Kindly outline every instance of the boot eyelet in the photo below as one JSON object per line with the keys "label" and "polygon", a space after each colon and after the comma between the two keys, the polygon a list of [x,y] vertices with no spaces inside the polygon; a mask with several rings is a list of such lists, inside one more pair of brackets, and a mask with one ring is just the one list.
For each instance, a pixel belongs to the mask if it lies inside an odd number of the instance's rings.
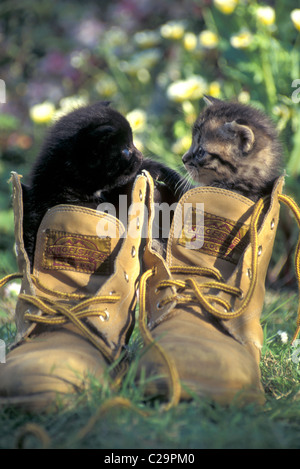
{"label": "boot eyelet", "polygon": [[244,297],[244,293],[242,290],[239,295],[239,299],[241,299],[241,301]]}
{"label": "boot eyelet", "polygon": [[139,194],[140,201],[142,201],[143,197],[142,191],[140,189]]}
{"label": "boot eyelet", "polygon": [[134,247],[133,245],[131,252],[131,256],[134,257],[135,257],[136,253],[135,245]]}
{"label": "boot eyelet", "polygon": [[261,244],[258,248],[258,254],[257,252],[258,256],[261,256],[262,252],[262,247]]}
{"label": "boot eyelet", "polygon": [[109,311],[106,309],[104,310],[105,316],[100,316],[98,317],[102,320],[101,321],[105,322],[103,321],[108,321],[110,316]]}
{"label": "boot eyelet", "polygon": [[136,226],[138,230],[140,227],[140,221],[138,216],[137,219]]}
{"label": "boot eyelet", "polygon": [[129,277],[127,273],[125,271],[124,273],[124,277],[127,283],[129,282]]}
{"label": "boot eyelet", "polygon": [[156,309],[161,309],[163,307],[159,301],[156,306],[158,308]]}
{"label": "boot eyelet", "polygon": [[247,274],[249,278],[250,280],[252,276],[252,272],[250,268],[247,269]]}
{"label": "boot eyelet", "polygon": [[26,319],[26,315],[30,314],[31,313],[30,309],[27,309],[24,314],[24,318],[27,323]]}
{"label": "boot eyelet", "polygon": [[273,218],[270,225],[272,231],[274,229],[275,225],[275,219]]}

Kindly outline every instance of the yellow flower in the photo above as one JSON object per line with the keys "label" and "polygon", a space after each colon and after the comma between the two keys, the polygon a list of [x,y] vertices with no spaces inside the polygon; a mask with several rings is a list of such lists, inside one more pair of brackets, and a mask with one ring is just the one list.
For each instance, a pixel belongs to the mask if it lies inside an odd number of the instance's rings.
{"label": "yellow flower", "polygon": [[192,137],[189,135],[181,138],[174,143],[172,147],[172,151],[177,154],[180,155],[184,154],[190,147],[192,143]]}
{"label": "yellow flower", "polygon": [[174,22],[170,21],[162,26],[160,30],[162,37],[169,39],[173,39],[177,40],[182,38],[184,34],[184,27],[182,23],[178,22]]}
{"label": "yellow flower", "polygon": [[128,121],[132,128],[133,133],[134,132],[142,132],[146,126],[147,118],[146,114],[143,110],[139,109],[134,109],[126,115],[126,117]]}
{"label": "yellow flower", "polygon": [[52,119],[54,115],[55,111],[55,107],[54,104],[48,101],[42,102],[44,103],[33,105],[29,111],[30,116],[33,121],[38,124],[42,124],[49,123]]}
{"label": "yellow flower", "polygon": [[173,83],[168,87],[167,91],[167,95],[170,100],[177,102],[182,102],[188,100],[193,100],[201,98],[207,89],[207,85],[205,81],[202,77],[198,76],[193,76],[186,80],[180,80]]}
{"label": "yellow flower", "polygon": [[99,94],[103,97],[108,98],[116,94],[117,90],[117,86],[114,80],[110,77],[102,77],[96,84],[96,89]]}
{"label": "yellow flower", "polygon": [[300,31],[300,9],[294,9],[291,13],[291,18],[294,25],[297,30]]}
{"label": "yellow flower", "polygon": [[245,30],[246,31],[241,31],[240,33],[235,35],[230,38],[230,42],[233,47],[238,49],[242,49],[246,48],[251,44],[252,40],[252,35],[249,31]]}
{"label": "yellow flower", "polygon": [[214,81],[210,83],[208,91],[208,95],[216,98],[220,96],[220,95],[221,90],[220,83],[216,81]]}
{"label": "yellow flower", "polygon": [[235,9],[238,3],[239,3],[238,0],[214,0],[214,3],[215,7],[223,13],[228,15],[232,13]]}
{"label": "yellow flower", "polygon": [[196,48],[197,44],[197,38],[195,34],[191,32],[189,32],[185,34],[183,40],[184,48],[189,51],[193,50]]}
{"label": "yellow flower", "polygon": [[200,33],[199,38],[201,45],[202,45],[207,48],[211,49],[216,47],[219,41],[218,40],[218,36],[213,32],[209,30],[205,30]]}
{"label": "yellow flower", "polygon": [[268,6],[263,6],[265,7],[259,7],[256,13],[259,22],[265,25],[270,25],[274,24],[275,20],[275,11],[272,7]]}

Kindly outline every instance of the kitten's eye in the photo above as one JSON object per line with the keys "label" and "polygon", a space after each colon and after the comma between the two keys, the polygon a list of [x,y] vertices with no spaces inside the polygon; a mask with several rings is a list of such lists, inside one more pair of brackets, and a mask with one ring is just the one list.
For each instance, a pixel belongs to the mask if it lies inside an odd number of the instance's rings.
{"label": "kitten's eye", "polygon": [[132,154],[131,150],[130,150],[126,148],[122,150],[122,156],[123,156],[127,159],[129,159],[132,155]]}
{"label": "kitten's eye", "polygon": [[242,125],[248,125],[248,123],[245,119],[239,118],[238,120],[237,118],[235,122]]}
{"label": "kitten's eye", "polygon": [[205,154],[205,150],[201,147],[200,146],[197,152],[196,157],[197,159],[201,159],[203,158]]}

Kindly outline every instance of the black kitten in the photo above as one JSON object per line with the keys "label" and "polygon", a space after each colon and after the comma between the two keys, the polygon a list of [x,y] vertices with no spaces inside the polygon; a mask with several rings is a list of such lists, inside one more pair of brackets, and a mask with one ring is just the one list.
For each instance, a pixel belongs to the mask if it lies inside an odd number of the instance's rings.
{"label": "black kitten", "polygon": [[228,189],[237,192],[254,201],[269,193],[275,180],[281,174],[281,148],[275,128],[267,116],[252,107],[233,102],[226,102],[210,97],[205,97],[208,106],[198,117],[193,128],[191,147],[182,159],[187,170],[195,181],[206,185]]}
{"label": "black kitten", "polygon": [[32,266],[35,246],[36,233],[44,215],[49,208],[59,204],[68,204],[84,206],[96,209],[99,204],[104,202],[117,203],[120,194],[130,195],[133,182],[138,172],[144,168],[150,172],[155,179],[160,179],[163,183],[157,183],[157,191],[166,201],[169,197],[172,204],[174,188],[181,177],[175,172],[157,162],[146,160],[143,164],[143,156],[133,143],[132,130],[127,120],[117,111],[109,107],[109,103],[101,102],[90,106],[82,107],[66,115],[56,122],[47,135],[40,153],[30,175],[29,186],[23,186],[24,206],[24,219],[23,223],[25,248]]}

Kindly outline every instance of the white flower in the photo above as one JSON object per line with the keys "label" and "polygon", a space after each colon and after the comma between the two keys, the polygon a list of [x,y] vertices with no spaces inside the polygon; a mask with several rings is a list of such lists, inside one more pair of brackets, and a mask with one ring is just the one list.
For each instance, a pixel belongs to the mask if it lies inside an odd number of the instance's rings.
{"label": "white flower", "polygon": [[12,283],[6,286],[4,290],[4,293],[6,297],[16,296],[19,294],[21,285],[20,284],[16,282],[12,282]]}
{"label": "white flower", "polygon": [[184,26],[181,22],[171,21],[161,26],[160,30],[161,36],[167,39],[175,39],[173,40],[181,39],[183,36],[185,31]]}
{"label": "white flower", "polygon": [[201,98],[207,89],[207,84],[205,80],[200,76],[193,76],[186,80],[180,80],[173,83],[168,87],[167,91],[167,95],[170,100],[178,102],[182,102],[186,100],[193,100]]}
{"label": "white flower", "polygon": [[87,104],[87,100],[83,97],[79,96],[74,95],[76,96],[71,96],[63,98],[60,100],[60,104],[61,108],[67,112],[68,112],[76,108],[83,106]]}
{"label": "white flower", "polygon": [[285,344],[288,342],[288,336],[287,332],[279,330],[277,333],[278,337],[279,336],[282,343]]}
{"label": "white flower", "polygon": [[238,101],[244,104],[246,104],[250,102],[251,96],[250,98],[250,93],[248,91],[244,90],[243,90],[239,93],[238,97]]}
{"label": "white flower", "polygon": [[233,47],[238,49],[242,49],[246,48],[251,44],[253,37],[251,33],[249,31],[245,30],[237,34],[232,36],[230,39],[230,42]]}
{"label": "white flower", "polygon": [[263,6],[265,7],[259,7],[256,13],[258,19],[262,24],[266,25],[270,25],[274,24],[275,20],[275,11],[272,7],[268,6]]}
{"label": "white flower", "polygon": [[214,2],[213,2],[216,8],[222,12],[224,14],[232,14],[235,9],[238,3],[239,3],[238,0],[214,0]]}
{"label": "white flower", "polygon": [[300,9],[295,9],[291,12],[290,16],[295,27],[299,32],[300,30]]}
{"label": "white flower", "polygon": [[60,100],[60,109],[55,112],[52,117],[54,121],[55,120],[59,119],[65,115],[78,108],[88,104],[87,98],[83,97],[74,95],[74,96],[65,97]]}

